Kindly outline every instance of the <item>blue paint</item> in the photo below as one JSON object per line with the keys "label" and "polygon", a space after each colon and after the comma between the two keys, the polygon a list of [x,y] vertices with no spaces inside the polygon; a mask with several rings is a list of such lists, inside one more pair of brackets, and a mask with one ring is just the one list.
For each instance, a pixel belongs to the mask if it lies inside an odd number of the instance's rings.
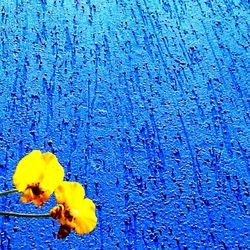
{"label": "blue paint", "polygon": [[[0,4],[0,49],[1,53],[0,68],[0,186],[2,190],[12,188],[12,175],[18,160],[34,148],[55,153],[66,170],[66,179],[81,182],[85,187],[87,196],[94,200],[97,206],[98,226],[90,235],[79,236],[73,233],[63,241],[55,239],[58,223],[49,219],[39,220],[1,217],[1,249],[203,249],[248,249],[250,245],[249,232],[249,165],[250,159],[249,100],[248,13],[249,1],[190,1],[154,0],[120,1],[110,0],[72,1],[55,0],[25,1],[3,0]],[[23,212],[39,212],[34,206],[19,204],[18,197],[13,196],[1,197],[1,210],[11,210]],[[55,203],[53,197],[40,212],[47,212]]]}

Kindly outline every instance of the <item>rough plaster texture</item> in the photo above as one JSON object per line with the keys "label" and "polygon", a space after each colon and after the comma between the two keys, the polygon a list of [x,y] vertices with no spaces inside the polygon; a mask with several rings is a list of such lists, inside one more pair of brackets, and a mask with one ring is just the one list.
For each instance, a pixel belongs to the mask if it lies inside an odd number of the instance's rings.
{"label": "rough plaster texture", "polygon": [[[1,249],[148,249],[250,249],[249,228],[249,189],[250,131],[249,102],[250,98],[249,75],[249,0],[204,1],[200,0],[69,0],[0,0],[0,7],[0,159],[0,189],[12,188],[11,178],[18,160],[33,149],[54,152],[67,172],[66,179],[78,181],[85,185],[87,196],[94,200],[97,205],[98,226],[93,233],[81,237],[72,233],[66,240],[60,241],[54,238],[59,224],[48,219],[1,218]],[[1,198],[1,210],[11,210],[23,212],[41,212],[31,205],[20,205],[17,197],[13,195]],[[54,203],[53,198],[41,211],[46,212]]]}

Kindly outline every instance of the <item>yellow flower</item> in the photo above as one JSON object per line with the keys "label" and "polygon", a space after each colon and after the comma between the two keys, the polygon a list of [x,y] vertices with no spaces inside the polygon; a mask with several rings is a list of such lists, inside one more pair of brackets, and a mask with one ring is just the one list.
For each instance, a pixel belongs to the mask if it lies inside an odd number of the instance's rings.
{"label": "yellow flower", "polygon": [[95,214],[95,206],[92,200],[88,199],[89,198],[84,198],[85,194],[84,188],[80,184],[76,182],[68,182],[64,181],[61,185],[59,185],[55,191],[55,196],[57,201],[59,205],[56,206],[51,209],[50,212],[52,218],[59,220],[61,225],[57,237],[61,239],[67,237],[71,229],[75,230],[76,233],[81,234],[86,234],[92,231],[96,226],[97,222],[97,218]]}
{"label": "yellow flower", "polygon": [[23,193],[21,197],[21,201],[25,203],[33,201],[32,202],[40,207],[46,202],[57,187],[63,180],[64,174],[64,170],[58,161],[55,155],[49,152],[43,153],[43,154],[38,150],[33,150],[33,151],[20,160],[16,168],[15,172],[13,176],[13,182],[15,186],[18,191]]}

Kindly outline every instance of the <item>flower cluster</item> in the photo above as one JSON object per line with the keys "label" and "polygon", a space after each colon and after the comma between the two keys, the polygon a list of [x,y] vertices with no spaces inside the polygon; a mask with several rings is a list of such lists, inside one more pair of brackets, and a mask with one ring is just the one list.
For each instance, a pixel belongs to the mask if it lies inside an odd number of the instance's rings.
{"label": "flower cluster", "polygon": [[50,210],[50,216],[54,219],[58,220],[61,223],[57,237],[61,239],[65,238],[70,232],[72,228],[78,234],[85,234],[91,232],[96,226],[97,222],[97,218],[95,214],[95,206],[92,200],[85,198],[85,191],[81,184],[74,182],[63,181],[64,175],[64,170],[58,161],[55,155],[49,152],[42,153],[38,150],[33,150],[33,151],[20,160],[16,168],[16,170],[13,176],[13,182],[17,190],[22,193],[20,200],[24,203],[31,202],[42,208],[44,201],[45,203],[54,192],[55,197],[58,204]]}

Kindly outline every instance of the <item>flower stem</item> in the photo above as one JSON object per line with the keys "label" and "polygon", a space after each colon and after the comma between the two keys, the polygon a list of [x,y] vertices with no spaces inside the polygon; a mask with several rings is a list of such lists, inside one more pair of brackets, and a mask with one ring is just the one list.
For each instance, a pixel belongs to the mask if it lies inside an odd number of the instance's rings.
{"label": "flower stem", "polygon": [[4,216],[13,216],[18,217],[33,218],[48,218],[52,216],[49,214],[29,214],[23,213],[7,212],[0,212],[0,217],[1,215]]}
{"label": "flower stem", "polygon": [[5,195],[18,192],[18,190],[16,189],[11,189],[13,190],[2,191],[0,192],[0,196],[3,195]]}

